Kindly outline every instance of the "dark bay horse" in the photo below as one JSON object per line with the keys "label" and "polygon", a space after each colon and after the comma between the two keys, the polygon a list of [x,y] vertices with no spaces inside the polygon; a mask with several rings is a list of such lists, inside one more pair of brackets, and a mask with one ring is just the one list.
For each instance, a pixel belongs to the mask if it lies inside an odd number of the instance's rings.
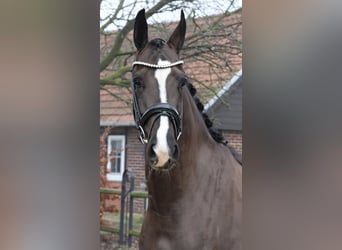
{"label": "dark bay horse", "polygon": [[147,211],[145,215],[139,242],[139,249],[184,250],[215,249],[241,249],[242,176],[242,167],[234,157],[230,149],[225,145],[216,141],[211,134],[193,97],[193,87],[189,82],[183,69],[183,61],[179,61],[179,53],[183,45],[186,31],[186,25],[183,12],[181,12],[181,20],[167,42],[159,38],[149,41],[145,11],[141,10],[136,16],[134,31],[134,42],[137,49],[136,59],[132,67],[133,112],[141,140],[145,145],[145,171],[149,195]]}

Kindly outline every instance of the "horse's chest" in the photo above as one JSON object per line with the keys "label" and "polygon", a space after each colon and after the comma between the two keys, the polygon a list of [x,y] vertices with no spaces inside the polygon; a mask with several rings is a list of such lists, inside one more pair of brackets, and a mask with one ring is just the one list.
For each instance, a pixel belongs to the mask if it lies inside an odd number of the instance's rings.
{"label": "horse's chest", "polygon": [[241,249],[239,242],[240,228],[239,221],[239,214],[235,211],[240,211],[240,202],[236,200],[234,186],[228,179],[219,174],[201,179],[200,185],[191,186],[178,201],[171,204],[174,218],[164,220],[153,213],[149,212],[144,222],[143,231],[143,236],[141,239],[141,249],[160,249],[164,250],[173,249],[181,250],[216,249]]}
{"label": "horse's chest", "polygon": [[[226,237],[228,228],[225,228],[225,224],[231,223],[227,221],[224,223],[221,221],[226,219],[223,216],[217,217],[218,212],[216,208],[212,208],[209,204],[198,206],[194,204],[190,207],[180,206],[181,210],[179,216],[170,220],[162,220],[154,215],[148,216],[147,221],[144,222],[144,231],[142,239],[142,244],[145,246],[140,249],[157,249],[164,250],[173,249],[182,250],[215,249],[227,249],[222,246],[222,236],[224,235],[225,240],[230,240]],[[191,199],[187,201],[183,201],[183,204],[187,203],[190,206],[193,201]]]}

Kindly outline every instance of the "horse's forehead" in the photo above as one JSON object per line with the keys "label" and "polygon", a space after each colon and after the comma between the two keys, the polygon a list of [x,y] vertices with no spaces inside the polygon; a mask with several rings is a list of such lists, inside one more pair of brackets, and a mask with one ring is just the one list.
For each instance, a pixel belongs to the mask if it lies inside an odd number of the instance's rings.
{"label": "horse's forehead", "polygon": [[177,53],[172,49],[165,43],[161,46],[160,45],[156,46],[156,45],[153,41],[155,40],[153,40],[148,43],[143,51],[139,54],[138,53],[137,59],[140,61],[149,62],[147,63],[157,64],[160,59],[165,61],[171,61],[169,62],[177,61],[178,59]]}

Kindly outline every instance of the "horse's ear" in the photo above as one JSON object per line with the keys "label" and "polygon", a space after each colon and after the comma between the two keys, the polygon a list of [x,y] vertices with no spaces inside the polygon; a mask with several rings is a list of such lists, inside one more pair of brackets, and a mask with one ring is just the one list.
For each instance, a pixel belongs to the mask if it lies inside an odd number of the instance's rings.
{"label": "horse's ear", "polygon": [[133,33],[134,38],[134,42],[136,47],[138,51],[140,51],[144,48],[148,41],[148,28],[145,15],[145,9],[143,9],[139,11],[135,19],[134,30],[134,35]]}
{"label": "horse's ear", "polygon": [[178,25],[172,34],[167,43],[170,47],[174,47],[176,50],[178,55],[179,52],[182,48],[184,43],[186,30],[186,23],[183,10],[181,12],[181,19]]}

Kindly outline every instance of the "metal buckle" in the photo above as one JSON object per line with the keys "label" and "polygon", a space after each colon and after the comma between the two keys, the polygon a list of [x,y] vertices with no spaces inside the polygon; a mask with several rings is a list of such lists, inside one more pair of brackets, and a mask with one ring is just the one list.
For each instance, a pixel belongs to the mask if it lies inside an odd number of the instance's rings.
{"label": "metal buckle", "polygon": [[138,127],[140,131],[140,133],[139,138],[142,144],[147,144],[148,142],[149,141],[145,138],[145,134],[143,128],[139,125]]}

